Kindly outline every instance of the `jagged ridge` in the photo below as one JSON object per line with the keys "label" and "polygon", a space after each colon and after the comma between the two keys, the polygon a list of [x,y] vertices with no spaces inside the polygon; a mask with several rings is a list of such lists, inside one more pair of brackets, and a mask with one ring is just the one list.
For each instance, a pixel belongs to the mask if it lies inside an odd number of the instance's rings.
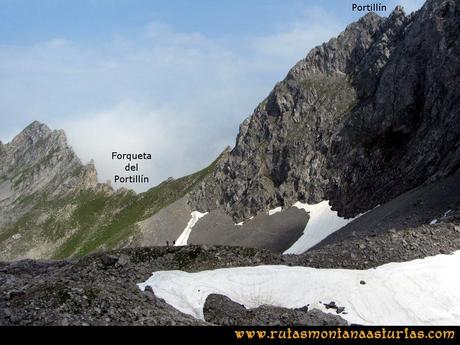
{"label": "jagged ridge", "polygon": [[35,121],[25,129],[6,145],[0,144],[0,260],[11,260],[23,258],[63,258],[84,255],[97,250],[121,247],[135,241],[139,230],[137,224],[183,196],[213,170],[215,163],[197,173],[177,179],[168,180],[144,193],[139,194],[124,188],[114,191],[109,185],[98,183],[96,170],[93,163],[84,166],[68,144],[65,134],[62,130],[52,131],[45,125]]}
{"label": "jagged ridge", "polygon": [[351,25],[339,36],[316,48],[292,68],[286,77],[241,125],[235,146],[229,155],[190,198],[192,208],[205,211],[221,207],[238,221],[277,206],[289,206],[298,200],[314,203],[327,199],[341,215],[352,216],[369,209],[425,182],[454,173],[460,167],[459,58],[458,30],[460,21],[458,0],[430,0],[419,11],[407,17],[400,6],[386,19],[370,13]]}

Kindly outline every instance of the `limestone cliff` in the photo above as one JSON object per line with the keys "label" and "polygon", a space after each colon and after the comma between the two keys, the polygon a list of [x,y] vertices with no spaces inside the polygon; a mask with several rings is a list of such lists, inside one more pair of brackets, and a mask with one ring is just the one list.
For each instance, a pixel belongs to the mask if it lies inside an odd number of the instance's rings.
{"label": "limestone cliff", "polygon": [[238,221],[277,206],[289,206],[298,200],[314,203],[327,199],[341,215],[352,216],[387,201],[420,184],[454,173],[460,166],[460,49],[458,35],[460,27],[460,2],[456,0],[430,0],[417,12],[407,16],[399,6],[386,18],[370,13],[348,27],[337,37],[314,49],[291,69],[284,80],[277,84],[270,94],[241,125],[235,146],[213,175],[206,179],[190,199],[192,207],[201,211],[222,208]]}

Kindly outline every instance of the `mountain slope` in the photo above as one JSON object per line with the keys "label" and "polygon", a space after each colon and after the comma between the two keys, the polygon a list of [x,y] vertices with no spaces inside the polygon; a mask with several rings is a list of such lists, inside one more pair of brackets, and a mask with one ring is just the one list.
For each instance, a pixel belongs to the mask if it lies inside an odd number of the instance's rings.
{"label": "mountain slope", "polygon": [[[96,211],[92,210],[92,217],[105,219],[101,222],[91,223],[68,239],[55,254],[54,257],[61,258],[84,255],[99,249],[108,249],[117,248],[137,243],[136,239],[139,234],[139,222],[147,219],[172,203],[186,195],[214,169],[215,162],[206,168],[193,174],[174,180],[165,181],[144,193],[137,195],[132,192],[122,191],[103,201],[104,206]],[[84,210],[88,210],[88,204],[84,204]],[[92,201],[97,202],[97,196]],[[170,238],[171,243],[176,238]],[[161,244],[165,245],[165,239]]]}
{"label": "mountain slope", "polygon": [[387,19],[370,13],[351,25],[339,36],[316,48],[292,68],[286,77],[241,125],[235,146],[229,155],[190,198],[191,207],[203,212],[221,207],[237,221],[278,206],[289,207],[298,200],[311,203],[329,200],[340,215],[351,217],[385,202],[418,185],[455,173],[460,167],[460,62],[460,49],[458,35],[460,24],[460,8],[458,0],[429,0],[420,11],[407,17],[399,6]]}
{"label": "mountain slope", "polygon": [[[345,320],[367,324],[456,324],[460,322],[458,265],[460,257],[460,72],[460,0],[429,0],[418,13],[406,16],[399,7],[386,19],[371,13],[347,27],[342,34],[308,53],[241,126],[236,145],[201,172],[175,180],[169,180],[140,195],[124,189],[114,192],[109,186],[97,183],[93,165],[83,166],[67,145],[64,135],[35,122],[9,144],[0,144],[0,274],[0,325],[180,325],[231,324],[345,324]],[[312,237],[317,245],[298,255],[280,254],[252,246],[282,252],[311,228],[327,238]],[[330,224],[345,220],[328,207],[328,200],[340,215],[351,216],[367,211],[332,234]],[[191,229],[186,246],[163,246]],[[24,257],[80,258],[62,260],[1,262]],[[195,222],[197,211],[210,212]],[[114,247],[110,252],[84,254]]]}
{"label": "mountain slope", "polygon": [[[0,259],[65,257],[80,256],[97,250],[125,247],[164,245],[177,239],[187,227],[193,211],[210,212],[193,225],[188,244],[215,244],[257,247],[282,252],[291,247],[302,234],[311,215],[293,206],[298,202],[307,203],[305,211],[313,204],[329,201],[333,210],[324,209],[333,216],[352,217],[368,211],[365,218],[358,219],[343,229],[358,229],[366,234],[378,229],[386,231],[393,227],[400,229],[423,224],[431,216],[459,207],[459,201],[447,193],[456,193],[456,187],[446,193],[446,200],[422,216],[413,217],[408,213],[424,211],[406,206],[419,201],[406,198],[403,214],[398,216],[398,224],[379,212],[399,205],[395,198],[414,189],[455,176],[454,187],[460,166],[460,50],[458,36],[460,25],[460,7],[458,0],[429,0],[420,11],[408,16],[398,6],[387,19],[371,13],[348,26],[343,33],[313,50],[292,68],[284,79],[241,125],[235,147],[225,152],[206,169],[178,180],[167,181],[140,195],[125,189],[115,192],[107,185],[97,183],[94,165],[83,166],[68,145],[63,132],[51,130],[35,122],[8,144],[0,144]],[[328,240],[348,237],[334,234]],[[417,221],[405,224],[407,216]],[[390,204],[374,212],[375,206]],[[279,205],[282,212],[271,215]],[[372,223],[362,225],[365,219],[372,219]]]}
{"label": "mountain slope", "polygon": [[84,166],[68,145],[63,131],[52,131],[46,126],[35,121],[26,128],[9,143],[5,145],[0,144],[0,226],[16,221],[22,215],[29,211],[31,207],[35,206],[41,197],[48,195],[52,197],[60,195],[66,196],[84,189],[92,189],[97,187],[96,172],[92,164]]}
{"label": "mountain slope", "polygon": [[186,194],[214,168],[214,164],[194,174],[175,180],[166,181],[144,193],[138,195],[131,190],[121,189],[115,192],[109,185],[97,183],[97,174],[93,164],[83,165],[68,144],[63,131],[52,131],[42,123],[34,122],[7,144],[0,147],[0,259],[7,260],[22,258],[60,258],[84,255],[99,249],[108,249],[122,246],[130,237],[135,237],[138,230],[137,223],[149,217]]}

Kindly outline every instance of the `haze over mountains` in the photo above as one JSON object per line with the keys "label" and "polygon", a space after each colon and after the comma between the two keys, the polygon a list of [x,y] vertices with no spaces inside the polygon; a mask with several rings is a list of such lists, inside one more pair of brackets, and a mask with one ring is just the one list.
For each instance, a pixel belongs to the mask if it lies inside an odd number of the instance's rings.
{"label": "haze over mountains", "polygon": [[[324,268],[368,268],[392,262],[402,262],[438,254],[448,254],[460,249],[460,50],[459,42],[460,6],[459,0],[428,0],[421,10],[407,16],[399,6],[386,18],[370,13],[350,25],[337,37],[311,51],[291,69],[285,78],[241,125],[235,146],[224,151],[211,165],[196,173],[176,180],[170,179],[144,193],[138,194],[126,189],[115,191],[107,184],[98,183],[93,164],[83,165],[68,145],[63,131],[52,131],[46,125],[34,122],[7,144],[0,144],[0,260],[70,258],[110,249],[128,248],[113,255],[92,256],[87,261],[95,271],[99,258],[111,275],[131,267],[142,280],[150,268],[198,270],[244,265],[291,264]],[[455,320],[460,314],[457,295],[445,297],[455,302],[447,320]],[[162,289],[162,277],[151,280],[152,289]],[[72,280],[71,269],[63,264],[62,273]],[[179,293],[171,298],[171,304],[183,302]],[[22,263],[21,270],[29,271],[35,264]],[[140,247],[165,245],[169,248],[134,249]],[[213,245],[236,246],[256,249],[217,247]],[[86,318],[76,312],[74,322]],[[92,277],[97,274],[91,270],[83,273]],[[6,272],[12,268],[6,263],[2,270]],[[143,267],[133,269],[134,261]],[[205,314],[194,313],[206,321]],[[170,248],[174,243],[185,247]],[[55,271],[50,281],[59,277]],[[382,322],[380,313],[375,322]]]}
{"label": "haze over mountains", "polygon": [[[69,147],[63,131],[52,131],[36,121],[2,149],[2,213],[2,239],[6,244],[2,254],[3,258],[60,256],[56,251],[59,246],[69,247],[61,256],[88,253],[79,249],[83,242],[92,242],[104,231],[107,237],[90,246],[91,250],[134,244],[164,245],[177,239],[185,228],[193,211],[212,212],[201,220],[191,236],[192,243],[210,243],[255,246],[282,251],[288,249],[304,230],[307,215],[294,209],[284,216],[259,217],[247,223],[250,217],[280,206],[287,209],[299,201],[310,204],[328,200],[340,216],[353,217],[370,210],[417,186],[456,173],[460,163],[458,101],[457,31],[458,25],[455,9],[448,1],[441,11],[435,2],[428,2],[423,9],[408,17],[399,6],[387,19],[371,13],[347,27],[338,37],[314,49],[290,70],[287,76],[243,123],[234,148],[224,154],[199,187],[187,186],[186,202],[181,201],[185,191],[167,200],[160,201],[161,207],[152,212],[151,205],[136,206],[136,211],[128,211],[134,201],[152,193],[154,189],[138,196],[124,189],[114,193],[110,186],[97,183],[94,166],[84,166]],[[175,201],[168,216],[168,209],[152,220],[149,216]],[[233,217],[235,223],[246,221],[239,229],[228,219],[225,213]],[[162,185],[170,188],[171,180]],[[227,224],[215,228],[214,223]]]}

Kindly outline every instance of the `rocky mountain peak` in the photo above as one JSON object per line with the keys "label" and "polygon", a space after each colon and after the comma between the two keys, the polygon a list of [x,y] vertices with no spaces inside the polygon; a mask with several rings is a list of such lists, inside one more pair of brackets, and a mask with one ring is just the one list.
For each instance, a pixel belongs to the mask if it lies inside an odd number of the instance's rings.
{"label": "rocky mountain peak", "polygon": [[46,125],[36,120],[35,120],[24,129],[23,132],[27,132],[41,130],[45,132],[51,132],[50,128]]}
{"label": "rocky mountain peak", "polygon": [[26,212],[44,197],[48,198],[55,197],[62,197],[81,190],[98,188],[97,175],[94,165],[83,165],[72,149],[68,144],[64,130],[52,130],[44,124],[34,121],[8,143],[0,147],[0,152],[3,156],[0,162],[0,204],[2,211],[8,213],[8,217],[3,217],[2,222],[14,220]]}
{"label": "rocky mountain peak", "polygon": [[407,15],[405,13],[404,7],[400,5],[397,5],[393,11],[390,15],[390,19],[393,16],[403,16]]}
{"label": "rocky mountain peak", "polygon": [[384,18],[374,12],[369,12],[363,16],[356,22],[349,25],[345,31],[345,32],[349,29],[356,28],[360,26],[366,28],[373,28],[381,22]]}
{"label": "rocky mountain peak", "polygon": [[29,125],[22,131],[17,135],[15,136],[11,142],[11,146],[16,146],[32,144],[35,140],[39,140],[40,138],[44,138],[48,137],[52,132],[48,126],[37,121],[35,121]]}
{"label": "rocky mountain peak", "polygon": [[[37,154],[48,154],[51,150],[67,152],[73,151],[68,144],[64,130],[52,130],[47,126],[37,121],[34,121],[13,138],[11,142],[6,144],[5,148],[9,155],[19,158],[26,158],[19,156],[27,155],[27,152],[32,153],[33,152]],[[40,153],[37,152],[39,149]]]}

